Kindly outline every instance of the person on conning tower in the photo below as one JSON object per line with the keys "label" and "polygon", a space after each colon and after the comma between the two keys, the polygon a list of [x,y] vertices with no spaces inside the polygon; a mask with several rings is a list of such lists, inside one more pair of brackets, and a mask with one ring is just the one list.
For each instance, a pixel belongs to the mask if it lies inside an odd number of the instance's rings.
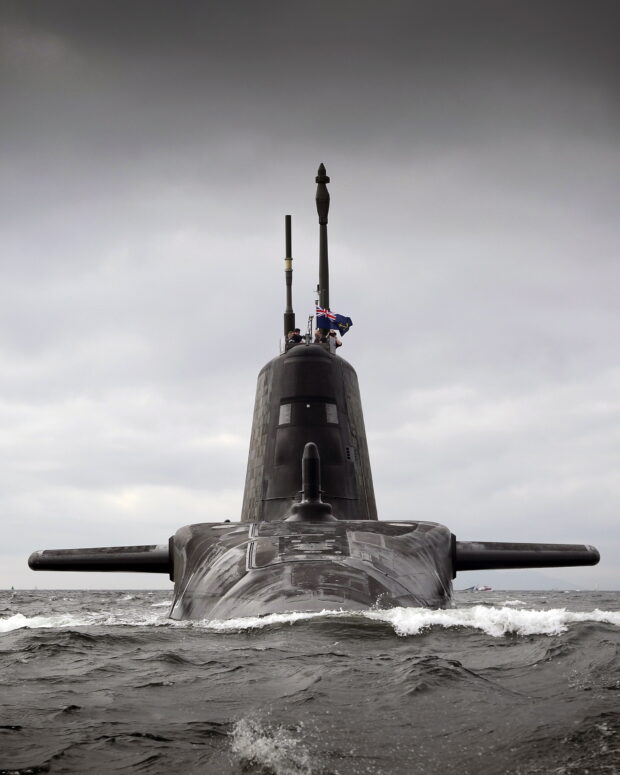
{"label": "person on conning tower", "polygon": [[335,353],[336,349],[342,345],[342,341],[338,336],[336,330],[330,330],[329,334],[329,338],[330,352]]}

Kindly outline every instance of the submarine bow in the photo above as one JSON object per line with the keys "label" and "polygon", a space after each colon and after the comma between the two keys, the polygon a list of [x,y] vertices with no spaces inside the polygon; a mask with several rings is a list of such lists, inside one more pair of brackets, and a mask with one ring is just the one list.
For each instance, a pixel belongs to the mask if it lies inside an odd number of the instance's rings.
{"label": "submarine bow", "polygon": [[[347,610],[400,606],[446,607],[451,604],[452,581],[458,572],[488,569],[595,565],[599,560],[598,550],[588,545],[458,541],[446,526],[430,521],[382,521],[378,519],[358,381],[355,370],[337,351],[324,316],[313,337],[311,324],[303,337],[296,328],[292,300],[291,216],[286,216],[286,307],[284,315],[285,349],[263,367],[258,376],[242,509],[239,522],[202,523],[181,527],[166,544],[36,551],[28,558],[32,570],[87,571],[125,571],[168,574],[174,585],[174,599],[170,615],[174,620],[257,615],[297,610],[316,611],[334,607]],[[322,163],[318,169],[316,201],[320,232],[318,303],[329,313],[329,279],[327,229],[330,198],[326,183],[331,182]]]}

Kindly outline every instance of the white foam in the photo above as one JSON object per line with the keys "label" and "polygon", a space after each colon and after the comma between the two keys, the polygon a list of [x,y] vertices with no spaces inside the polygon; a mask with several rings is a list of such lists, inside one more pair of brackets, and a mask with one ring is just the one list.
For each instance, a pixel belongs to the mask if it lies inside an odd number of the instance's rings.
{"label": "white foam", "polygon": [[620,626],[620,612],[595,611],[574,613],[562,609],[540,610],[517,610],[513,608],[478,605],[470,608],[441,610],[421,608],[397,608],[353,613],[329,610],[313,613],[290,613],[222,620],[205,620],[194,625],[217,631],[234,631],[256,629],[276,624],[289,624],[319,617],[339,618],[361,617],[390,624],[398,636],[416,636],[432,627],[478,629],[493,637],[499,637],[509,634],[523,635],[542,634],[557,634],[565,631],[571,622],[604,622]]}
{"label": "white foam", "polygon": [[[279,624],[293,624],[298,621],[329,616],[334,617],[351,615],[341,611],[324,610],[320,612],[294,612],[251,617],[242,617],[223,620],[175,621],[168,618],[165,612],[130,612],[126,611],[110,612],[90,612],[77,615],[69,614],[61,614],[27,617],[20,613],[7,618],[0,618],[0,634],[23,628],[37,629],[42,628],[70,628],[84,626],[150,626],[195,627],[220,632],[244,631],[263,628]],[[150,604],[150,608],[161,608],[170,606],[169,602]]]}
{"label": "white foam", "polygon": [[76,617],[72,615],[43,616],[25,617],[21,612],[7,618],[0,618],[0,633],[4,633],[23,628],[71,627],[82,621],[83,617]]}
{"label": "white foam", "polygon": [[223,620],[207,620],[197,623],[197,626],[202,626],[211,630],[222,631],[232,631],[241,630],[258,629],[277,624],[294,624],[295,622],[324,617],[345,616],[352,615],[342,611],[335,611],[326,609],[319,612],[293,612],[262,615],[264,616],[234,618]]}
{"label": "white foam", "polygon": [[517,599],[514,599],[510,600],[506,600],[499,603],[499,605],[505,606],[509,606],[526,605],[525,601],[524,601]]}
{"label": "white foam", "polygon": [[365,614],[368,618],[389,623],[398,635],[404,636],[415,635],[433,626],[452,628],[458,627],[478,629],[493,637],[499,637],[509,634],[523,635],[544,634],[558,634],[565,631],[570,623],[581,622],[603,622],[620,626],[620,612],[601,611],[597,609],[592,612],[571,612],[564,609],[534,610],[530,609],[519,609],[478,605],[464,609],[433,610],[427,609],[397,608],[384,611],[372,611]]}
{"label": "white foam", "polygon": [[24,628],[33,629],[48,628],[69,629],[86,626],[113,626],[117,625],[144,626],[168,626],[171,622],[163,614],[155,613],[140,615],[117,614],[108,612],[82,614],[54,614],[46,616],[40,615],[26,618],[21,612],[7,618],[0,618],[0,633],[5,633]]}
{"label": "white foam", "polygon": [[[389,624],[398,636],[414,636],[432,627],[476,629],[496,638],[507,634],[526,635],[563,633],[571,623],[586,622],[599,622],[620,626],[620,612],[595,610],[588,612],[571,612],[564,608],[544,610],[530,609],[518,609],[505,605],[501,607],[479,605],[466,608],[438,610],[422,608],[398,608],[351,613],[340,610],[325,610],[318,612],[295,612],[218,620],[188,621],[178,622],[168,619],[164,611],[143,612],[139,611],[93,612],[78,614],[57,614],[27,617],[20,613],[0,620],[0,634],[23,628],[54,628],[65,629],[86,626],[148,626],[193,627],[218,632],[248,631],[281,624],[290,624],[320,618],[365,619]],[[169,603],[153,604],[161,608]]]}
{"label": "white foam", "polygon": [[232,733],[232,741],[231,748],[234,754],[240,758],[241,762],[259,766],[261,770],[266,769],[276,775],[310,775],[315,770],[308,750],[292,732],[280,726],[273,727],[265,725],[254,719],[242,719],[235,724]]}

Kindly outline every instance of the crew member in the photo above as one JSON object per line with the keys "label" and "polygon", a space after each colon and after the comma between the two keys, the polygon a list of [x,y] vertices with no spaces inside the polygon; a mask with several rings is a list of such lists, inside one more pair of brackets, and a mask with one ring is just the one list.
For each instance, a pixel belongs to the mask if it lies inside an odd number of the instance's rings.
{"label": "crew member", "polygon": [[341,339],[338,336],[336,330],[329,330],[329,336],[330,352],[335,352],[336,348],[341,347],[342,343]]}

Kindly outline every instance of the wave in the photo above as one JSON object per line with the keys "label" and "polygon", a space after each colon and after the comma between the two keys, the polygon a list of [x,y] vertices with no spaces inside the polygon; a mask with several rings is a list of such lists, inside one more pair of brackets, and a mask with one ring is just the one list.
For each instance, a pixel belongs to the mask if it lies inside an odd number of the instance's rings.
{"label": "wave", "polygon": [[224,620],[205,620],[194,622],[195,626],[200,626],[213,631],[228,632],[243,631],[268,627],[283,624],[292,624],[313,619],[328,618],[341,618],[346,619],[357,618],[359,614],[338,610],[325,609],[318,612],[294,612],[267,614],[261,616],[232,618]]}
{"label": "wave", "polygon": [[501,637],[509,634],[524,635],[544,634],[548,635],[559,634],[567,630],[569,624],[590,622],[605,623],[620,626],[620,612],[594,610],[590,612],[570,612],[563,608],[544,610],[484,606],[480,605],[465,609],[434,610],[402,608],[396,608],[385,611],[369,611],[364,614],[369,618],[391,624],[397,634],[403,636],[416,635],[430,627],[439,626],[446,628],[473,628],[493,637]]}
{"label": "wave", "polygon": [[32,629],[51,628],[62,629],[89,626],[114,626],[118,625],[133,626],[167,626],[172,622],[163,615],[156,613],[141,615],[122,613],[106,613],[66,614],[38,615],[28,617],[18,613],[6,618],[0,618],[0,633],[6,633],[25,628]]}
{"label": "wave", "polygon": [[551,635],[563,633],[573,623],[605,623],[620,627],[620,612],[596,610],[588,612],[572,612],[563,608],[543,610],[512,608],[508,603],[515,605],[518,601],[508,601],[501,607],[481,605],[460,609],[439,610],[420,608],[399,608],[353,612],[326,609],[319,612],[294,612],[216,620],[188,621],[179,622],[168,619],[163,611],[141,614],[135,612],[102,612],[82,614],[66,614],[40,615],[28,617],[20,613],[0,619],[0,634],[23,628],[71,628],[84,626],[193,627],[216,632],[234,632],[247,631],[282,625],[292,625],[314,619],[339,619],[349,622],[377,622],[390,625],[398,636],[415,636],[431,628],[467,628],[481,631],[493,637],[500,637],[510,634],[523,636],[540,634]]}
{"label": "wave", "polygon": [[480,630],[493,637],[499,637],[509,634],[523,635],[546,634],[559,634],[567,630],[569,624],[584,622],[604,623],[620,626],[620,612],[595,610],[591,612],[570,612],[565,609],[529,610],[478,605],[470,608],[440,610],[421,608],[398,608],[351,613],[351,612],[325,610],[313,613],[291,613],[223,620],[205,620],[201,625],[211,630],[230,632],[268,627],[277,624],[290,624],[311,619],[322,618],[363,619],[390,624],[398,636],[417,635],[432,627],[455,628],[466,628]]}

